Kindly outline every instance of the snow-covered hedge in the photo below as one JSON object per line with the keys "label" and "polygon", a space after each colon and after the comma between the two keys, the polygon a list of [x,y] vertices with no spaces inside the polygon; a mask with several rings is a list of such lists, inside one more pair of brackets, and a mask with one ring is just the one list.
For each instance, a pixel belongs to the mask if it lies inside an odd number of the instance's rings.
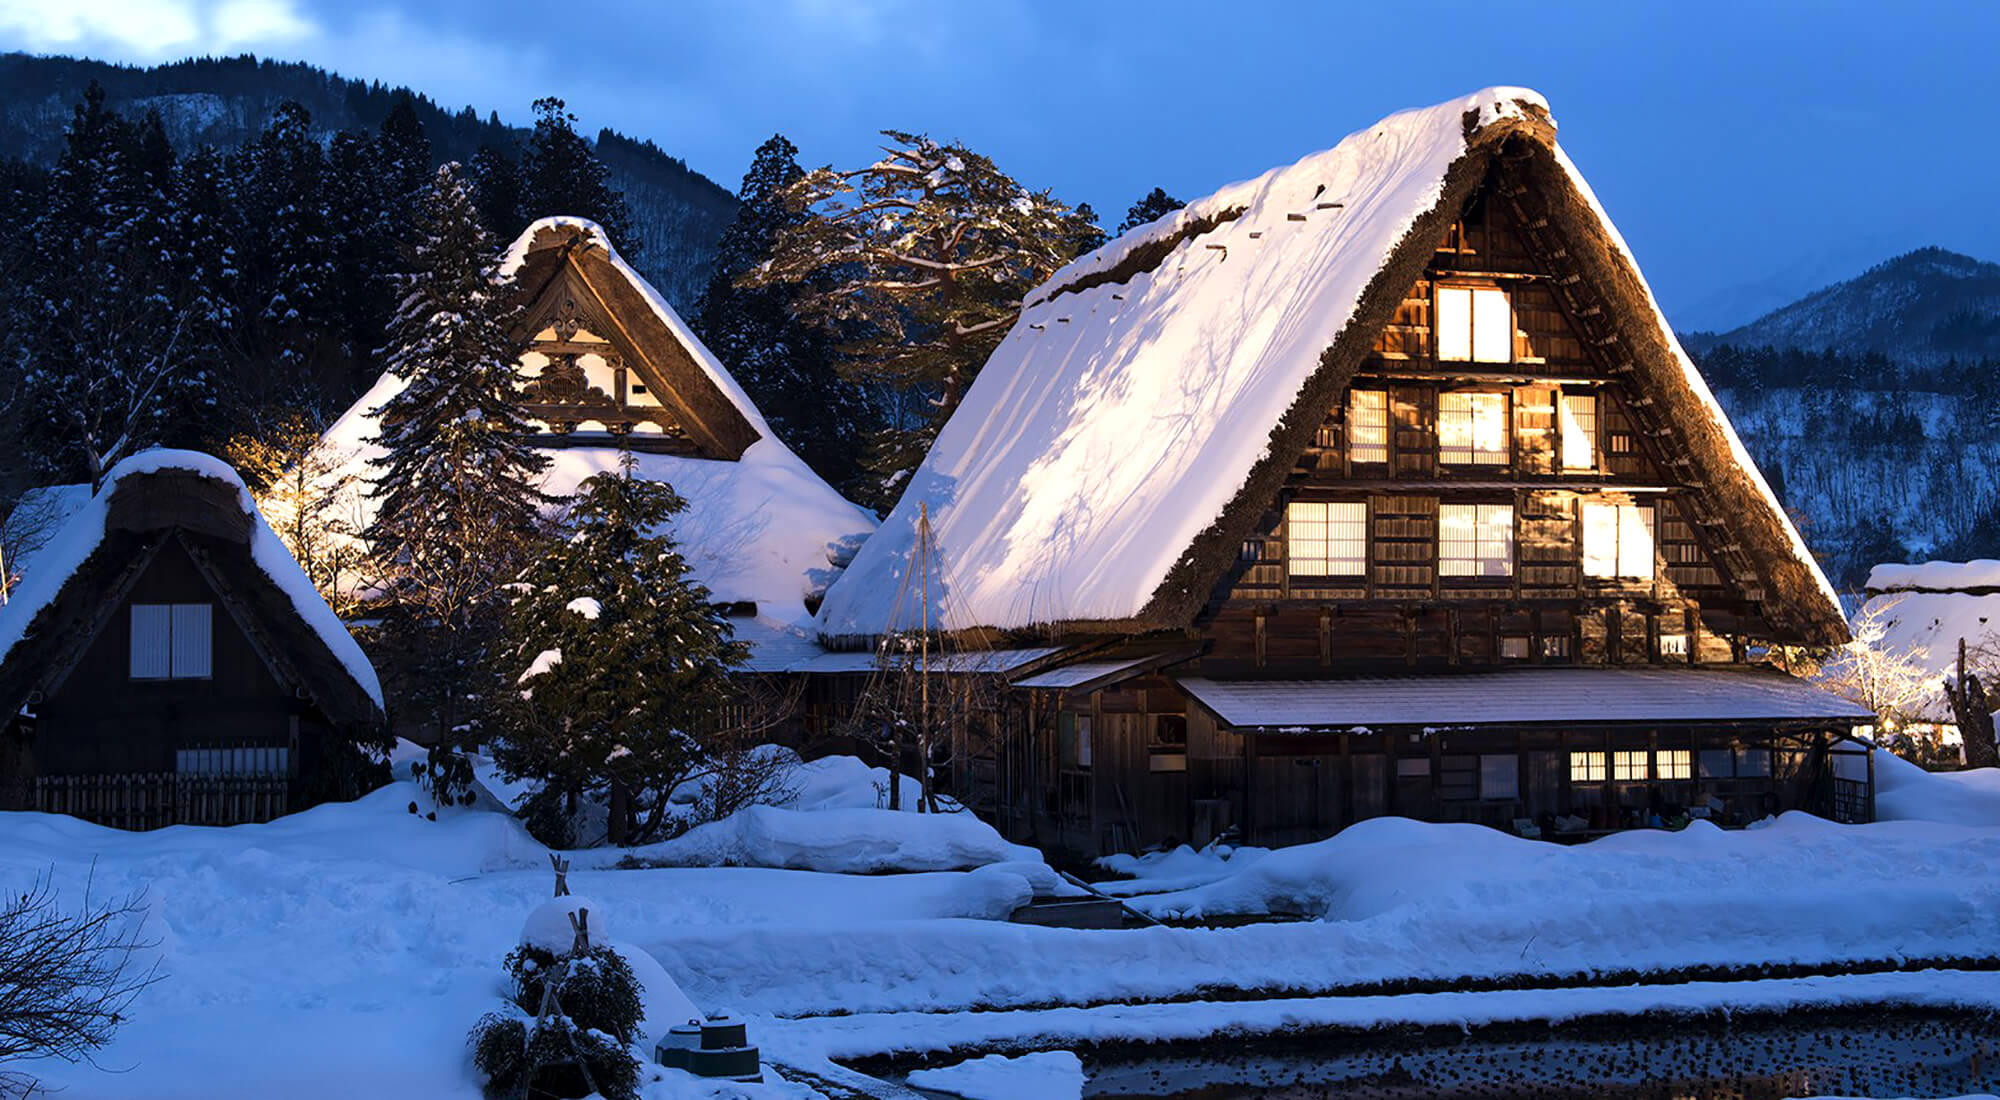
{"label": "snow-covered hedge", "polygon": [[743,866],[854,873],[960,870],[1009,861],[1041,862],[1036,850],[1006,842],[992,827],[969,813],[922,814],[871,809],[790,810],[771,806],[752,806],[726,819],[697,827],[672,840],[630,850],[638,862],[663,866]]}

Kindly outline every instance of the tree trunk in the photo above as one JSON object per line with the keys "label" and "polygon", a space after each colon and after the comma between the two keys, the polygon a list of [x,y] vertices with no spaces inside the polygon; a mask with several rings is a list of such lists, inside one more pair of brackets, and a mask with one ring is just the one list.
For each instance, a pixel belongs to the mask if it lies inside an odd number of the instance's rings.
{"label": "tree trunk", "polygon": [[1957,677],[1946,681],[1944,687],[1963,741],[1963,749],[1966,765],[1973,768],[2000,766],[2000,748],[1996,748],[1994,718],[1983,686],[1976,675],[1968,672],[1966,667],[1965,642],[1961,638],[1958,649]]}

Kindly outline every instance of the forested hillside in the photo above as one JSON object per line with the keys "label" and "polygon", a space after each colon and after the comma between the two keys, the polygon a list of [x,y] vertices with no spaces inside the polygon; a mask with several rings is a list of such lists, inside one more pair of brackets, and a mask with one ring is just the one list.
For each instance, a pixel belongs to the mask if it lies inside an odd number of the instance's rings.
{"label": "forested hillside", "polygon": [[2000,408],[2000,360],[1947,361],[1935,367],[1903,366],[1879,354],[1854,355],[1720,345],[1696,356],[1742,438],[1838,587],[1857,588],[1878,562],[1938,558],[2000,557],[2000,519],[1994,507],[2000,482],[2000,438],[1994,434]]}
{"label": "forested hillside", "polygon": [[[399,97],[408,96],[437,161],[471,161],[483,145],[518,156],[529,131],[501,123],[493,107],[523,108],[538,89],[522,89],[523,102],[452,111],[411,90],[343,78],[311,65],[243,57],[193,59],[143,69],[94,61],[0,53],[0,156],[50,168],[61,154],[74,107],[94,80],[106,91],[106,108],[134,121],[156,111],[166,137],[182,155],[205,144],[229,153],[264,130],[281,104],[295,101],[309,112],[311,134],[324,145],[341,131],[375,131]],[[630,239],[618,242],[678,309],[690,309],[712,263],[716,241],[736,210],[734,195],[649,141],[633,140],[608,129],[598,131],[594,146],[630,206]]]}

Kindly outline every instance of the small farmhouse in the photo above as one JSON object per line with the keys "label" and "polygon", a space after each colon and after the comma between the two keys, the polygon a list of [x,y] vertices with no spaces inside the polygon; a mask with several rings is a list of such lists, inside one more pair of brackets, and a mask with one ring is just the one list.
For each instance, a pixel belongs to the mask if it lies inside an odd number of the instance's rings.
{"label": "small farmhouse", "polygon": [[1222,190],[1075,261],[1037,291],[942,433],[902,500],[828,594],[817,621],[825,643],[869,662],[885,640],[934,623],[939,645],[989,653],[978,673],[1002,687],[1005,702],[954,735],[948,765],[957,793],[1018,838],[1084,853],[1230,835],[1258,845],[1303,842],[1377,814],[1481,822],[1531,835],[1584,834],[1696,816],[1735,825],[1797,807],[1856,821],[1873,813],[1863,757],[1834,766],[1842,738],[1871,715],[1769,666],[1774,647],[1839,644],[1848,634],[1834,593],[1661,315],[1624,242],[1559,144],[1546,102],[1530,90],[1501,88],[1387,118],[1298,163]]}
{"label": "small farmhouse", "polygon": [[385,713],[375,672],[337,617],[319,597],[228,466],[205,454],[154,449],[121,462],[43,547],[0,617],[0,808],[65,812],[125,828],[262,821],[324,800],[357,795],[366,763],[364,747],[382,739]]}
{"label": "small farmhouse", "polygon": [[[523,304],[518,382],[520,398],[552,460],[542,489],[566,497],[588,476],[618,469],[622,449],[634,452],[636,476],[670,483],[689,505],[672,523],[672,533],[690,563],[693,577],[729,608],[739,638],[752,645],[752,670],[773,672],[819,649],[807,635],[810,609],[876,522],[873,516],[843,498],[777,438],[747,395],[659,293],[621,258],[602,229],[587,220],[557,217],[536,221],[510,246],[501,269]],[[318,462],[335,473],[355,529],[364,528],[375,507],[367,492],[370,460],[379,455],[377,412],[406,382],[386,374],[326,432]]]}

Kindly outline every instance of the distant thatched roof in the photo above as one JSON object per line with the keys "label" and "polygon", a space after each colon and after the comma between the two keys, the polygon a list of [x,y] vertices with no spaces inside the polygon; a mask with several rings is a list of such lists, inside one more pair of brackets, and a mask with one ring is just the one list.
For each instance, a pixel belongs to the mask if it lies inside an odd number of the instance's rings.
{"label": "distant thatched roof", "polygon": [[266,523],[233,470],[210,455],[155,449],[127,459],[112,470],[102,487],[39,554],[35,567],[0,614],[0,714],[15,714],[35,691],[53,692],[108,623],[147,564],[171,540],[180,539],[277,679],[309,696],[330,721],[354,728],[383,721],[382,693],[373,667]]}
{"label": "distant thatched roof", "polygon": [[1142,631],[1189,626],[1410,287],[1422,276],[1437,241],[1498,157],[1529,182],[1574,267],[1608,302],[1617,355],[1679,433],[1709,505],[1757,569],[1767,619],[1790,640],[1832,642],[1847,636],[1835,595],[1661,315],[1624,243],[1561,148],[1543,98],[1525,89],[1499,88],[1385,119],[1293,165],[1224,189],[1072,263],[1039,289],[946,426],[901,501],[828,594],[816,623],[831,640],[878,634],[911,555],[920,506],[927,505],[945,575],[938,603],[946,629]]}

